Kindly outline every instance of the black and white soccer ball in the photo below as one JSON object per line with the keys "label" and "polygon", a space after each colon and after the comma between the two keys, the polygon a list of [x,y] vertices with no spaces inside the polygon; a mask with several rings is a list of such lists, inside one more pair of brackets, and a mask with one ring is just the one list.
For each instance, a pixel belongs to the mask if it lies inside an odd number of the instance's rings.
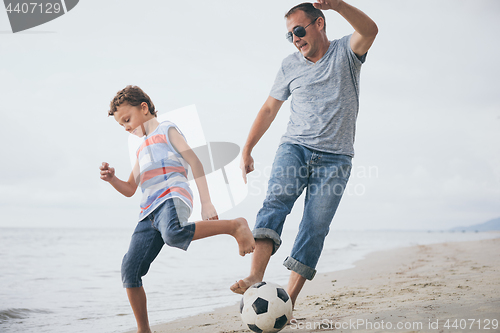
{"label": "black and white soccer ball", "polygon": [[260,282],[251,286],[244,294],[240,304],[240,311],[242,320],[252,332],[263,333],[270,333],[277,332],[284,328],[292,317],[292,303],[289,296],[285,290],[277,284],[266,282]]}

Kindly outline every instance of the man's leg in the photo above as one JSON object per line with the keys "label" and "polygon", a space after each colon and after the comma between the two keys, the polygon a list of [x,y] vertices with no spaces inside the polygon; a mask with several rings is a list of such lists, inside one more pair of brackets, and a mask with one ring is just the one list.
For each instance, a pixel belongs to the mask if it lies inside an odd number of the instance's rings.
{"label": "man's leg", "polygon": [[282,144],[277,151],[270,176],[266,198],[258,214],[253,234],[256,240],[256,248],[252,258],[252,263],[249,276],[233,284],[230,288],[233,292],[242,294],[253,284],[262,281],[268,263],[271,255],[276,252],[281,243],[280,235],[287,215],[289,214],[296,200],[300,195],[307,184],[308,174],[306,162],[308,158],[307,150],[300,146],[291,144]]}
{"label": "man's leg", "polygon": [[273,251],[274,245],[272,239],[255,239],[255,250],[253,254],[252,259],[250,275],[246,278],[238,281],[230,287],[232,291],[239,294],[243,294],[248,288],[254,284],[263,280],[264,273],[268,263]]}
{"label": "man's leg", "polygon": [[292,302],[292,308],[294,307],[296,299],[305,283],[306,279],[306,278],[297,273],[293,271],[291,271],[289,282],[287,288],[287,292],[289,295]]}
{"label": "man's leg", "polygon": [[151,333],[148,319],[147,306],[147,301],[145,292],[142,286],[137,288],[126,288],[128,297],[135,316],[138,328],[137,333]]}
{"label": "man's leg", "polygon": [[334,215],[339,204],[350,174],[351,160],[349,156],[323,153],[314,153],[311,162],[312,169],[307,188],[303,216],[295,242],[290,256],[285,260],[284,265],[292,271],[288,289],[293,305],[306,280],[312,280],[316,272],[315,268],[321,254],[325,238],[328,233]]}

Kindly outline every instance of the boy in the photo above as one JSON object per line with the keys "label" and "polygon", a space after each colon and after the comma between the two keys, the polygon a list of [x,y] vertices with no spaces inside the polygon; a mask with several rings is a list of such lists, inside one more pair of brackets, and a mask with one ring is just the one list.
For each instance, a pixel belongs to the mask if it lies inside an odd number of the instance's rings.
{"label": "boy", "polygon": [[[128,197],[134,194],[139,183],[143,193],[138,225],[133,233],[129,249],[122,262],[122,280],[138,325],[138,333],[151,332],[147,314],[146,295],[142,285],[142,278],[147,272],[151,263],[156,257],[164,244],[186,250],[191,241],[220,234],[228,234],[234,237],[238,243],[240,256],[253,252],[255,245],[254,239],[245,219],[239,218],[232,220],[219,220],[215,209],[211,202],[202,164],[186,142],[183,135],[173,123],[167,121],[161,123],[157,121],[155,108],[149,96],[136,86],[128,86],[117,93],[111,102],[109,114],[128,132],[140,137],[144,137],[144,141],[137,151],[137,159],[128,181],[122,181],[115,176],[115,170],[105,162],[100,166],[101,179],[108,182],[119,192]],[[192,207],[192,194],[187,181],[188,163],[191,168],[199,193],[202,206],[202,221],[187,223]]]}

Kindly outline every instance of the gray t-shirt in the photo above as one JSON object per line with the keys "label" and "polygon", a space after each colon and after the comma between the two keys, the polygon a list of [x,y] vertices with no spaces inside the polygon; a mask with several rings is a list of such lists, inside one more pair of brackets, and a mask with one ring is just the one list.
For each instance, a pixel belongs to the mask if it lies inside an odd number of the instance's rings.
{"label": "gray t-shirt", "polygon": [[289,55],[283,61],[270,94],[275,99],[285,101],[291,96],[291,114],[286,132],[281,139],[281,143],[293,143],[324,152],[354,156],[354,150],[355,124],[359,107],[359,81],[361,65],[365,62],[366,54],[360,58],[350,49],[350,35],[337,40],[331,41],[328,51],[320,60],[314,63],[304,58],[300,52]]}

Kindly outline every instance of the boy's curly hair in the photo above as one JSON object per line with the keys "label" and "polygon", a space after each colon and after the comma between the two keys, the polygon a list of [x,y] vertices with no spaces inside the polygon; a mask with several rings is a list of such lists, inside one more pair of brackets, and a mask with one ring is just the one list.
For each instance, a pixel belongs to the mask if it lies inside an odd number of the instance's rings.
{"label": "boy's curly hair", "polygon": [[117,111],[117,107],[125,103],[127,103],[133,106],[140,106],[142,102],[146,102],[148,106],[150,113],[156,117],[157,113],[154,105],[150,98],[142,89],[137,86],[128,85],[123,89],[119,91],[113,99],[110,104],[110,109],[108,112],[108,116],[113,116],[116,111]]}

